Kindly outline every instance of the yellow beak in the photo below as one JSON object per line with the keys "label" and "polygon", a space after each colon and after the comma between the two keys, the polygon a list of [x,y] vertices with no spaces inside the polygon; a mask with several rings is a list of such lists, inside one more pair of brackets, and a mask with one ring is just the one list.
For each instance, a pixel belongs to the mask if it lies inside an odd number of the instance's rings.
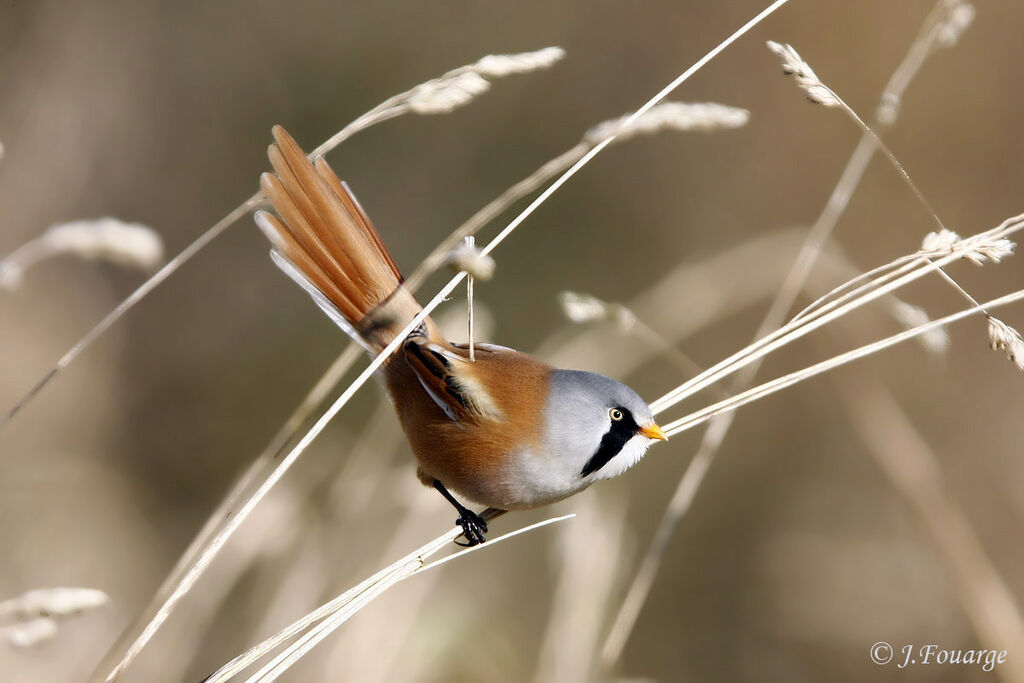
{"label": "yellow beak", "polygon": [[652,422],[638,429],[640,434],[650,439],[667,441],[667,437],[661,427],[655,423]]}

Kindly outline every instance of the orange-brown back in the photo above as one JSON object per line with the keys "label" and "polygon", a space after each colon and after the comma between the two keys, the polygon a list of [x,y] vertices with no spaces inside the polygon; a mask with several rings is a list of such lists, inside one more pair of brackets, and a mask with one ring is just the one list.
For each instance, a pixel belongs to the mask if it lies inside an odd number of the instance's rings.
{"label": "orange-brown back", "polygon": [[[401,424],[420,465],[420,478],[429,485],[431,479],[438,479],[450,488],[478,501],[506,509],[518,509],[514,494],[505,488],[511,483],[501,474],[508,460],[525,448],[541,449],[543,414],[552,367],[528,355],[508,349],[484,345],[476,348],[476,360],[461,367],[459,375],[473,379],[473,389],[479,395],[486,394],[494,412],[455,422],[418,386],[411,392],[407,388],[419,384],[409,363],[394,363],[385,374],[386,382]],[[466,356],[464,349],[448,345],[456,353]]]}

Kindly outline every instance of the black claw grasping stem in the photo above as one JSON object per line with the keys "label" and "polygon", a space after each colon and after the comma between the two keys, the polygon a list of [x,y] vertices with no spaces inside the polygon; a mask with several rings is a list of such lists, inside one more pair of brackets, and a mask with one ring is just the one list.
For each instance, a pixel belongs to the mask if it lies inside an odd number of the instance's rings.
{"label": "black claw grasping stem", "polygon": [[460,515],[454,523],[462,528],[466,543],[455,541],[459,546],[469,547],[484,543],[486,539],[485,535],[488,530],[487,520],[492,519],[506,512],[497,508],[489,508],[481,514],[477,514],[459,502],[445,487],[440,481],[435,479],[433,485],[455,508]]}

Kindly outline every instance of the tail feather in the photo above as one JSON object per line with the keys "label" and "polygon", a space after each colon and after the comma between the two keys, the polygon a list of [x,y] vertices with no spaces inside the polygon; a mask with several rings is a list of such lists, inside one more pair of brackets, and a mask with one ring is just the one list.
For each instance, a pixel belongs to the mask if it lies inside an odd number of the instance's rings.
{"label": "tail feather", "polygon": [[278,238],[275,242],[275,247],[301,270],[347,316],[358,319],[361,315],[360,306],[349,296],[345,281],[349,279],[340,265],[316,236],[311,227],[281,183],[275,176],[264,174],[261,179],[262,186],[282,220],[275,219],[269,224],[276,230]]}
{"label": "tail feather", "polygon": [[369,219],[346,185],[341,182],[321,157],[311,163],[292,138],[279,125],[273,128],[275,142],[267,152],[276,175],[264,173],[260,183],[282,220],[264,212],[257,212],[257,223],[269,237],[277,253],[275,262],[310,293],[319,306],[350,334],[370,349],[379,349],[392,340],[397,333],[421,309],[403,285],[399,270]]}
{"label": "tail feather", "polygon": [[[297,222],[295,227],[286,215],[286,225],[296,228],[296,236],[317,248],[321,248],[324,257],[344,276],[360,276],[360,272],[349,253],[351,248],[342,237],[342,231],[331,230],[327,223],[337,225],[340,221],[336,207],[331,204],[329,192],[316,178],[302,173],[303,167],[294,168],[288,163],[277,145],[271,145],[268,149],[268,156],[277,175],[263,174],[263,185],[278,212],[289,212]],[[303,155],[302,161],[309,165]]]}
{"label": "tail feather", "polygon": [[317,157],[314,162],[314,166],[321,177],[343,203],[351,216],[357,219],[364,232],[372,241],[380,258],[384,261],[393,274],[401,281],[400,271],[365,211],[346,183],[340,180],[323,157]]}

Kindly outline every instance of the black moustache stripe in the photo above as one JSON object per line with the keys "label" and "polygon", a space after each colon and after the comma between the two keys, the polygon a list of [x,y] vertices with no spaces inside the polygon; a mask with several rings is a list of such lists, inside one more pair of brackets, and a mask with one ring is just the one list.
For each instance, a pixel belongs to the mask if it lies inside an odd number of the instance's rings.
{"label": "black moustache stripe", "polygon": [[618,454],[629,440],[638,433],[639,427],[632,415],[628,410],[620,408],[623,414],[622,420],[612,422],[610,430],[603,436],[598,449],[585,465],[581,473],[581,477],[585,477],[590,474],[599,470]]}

